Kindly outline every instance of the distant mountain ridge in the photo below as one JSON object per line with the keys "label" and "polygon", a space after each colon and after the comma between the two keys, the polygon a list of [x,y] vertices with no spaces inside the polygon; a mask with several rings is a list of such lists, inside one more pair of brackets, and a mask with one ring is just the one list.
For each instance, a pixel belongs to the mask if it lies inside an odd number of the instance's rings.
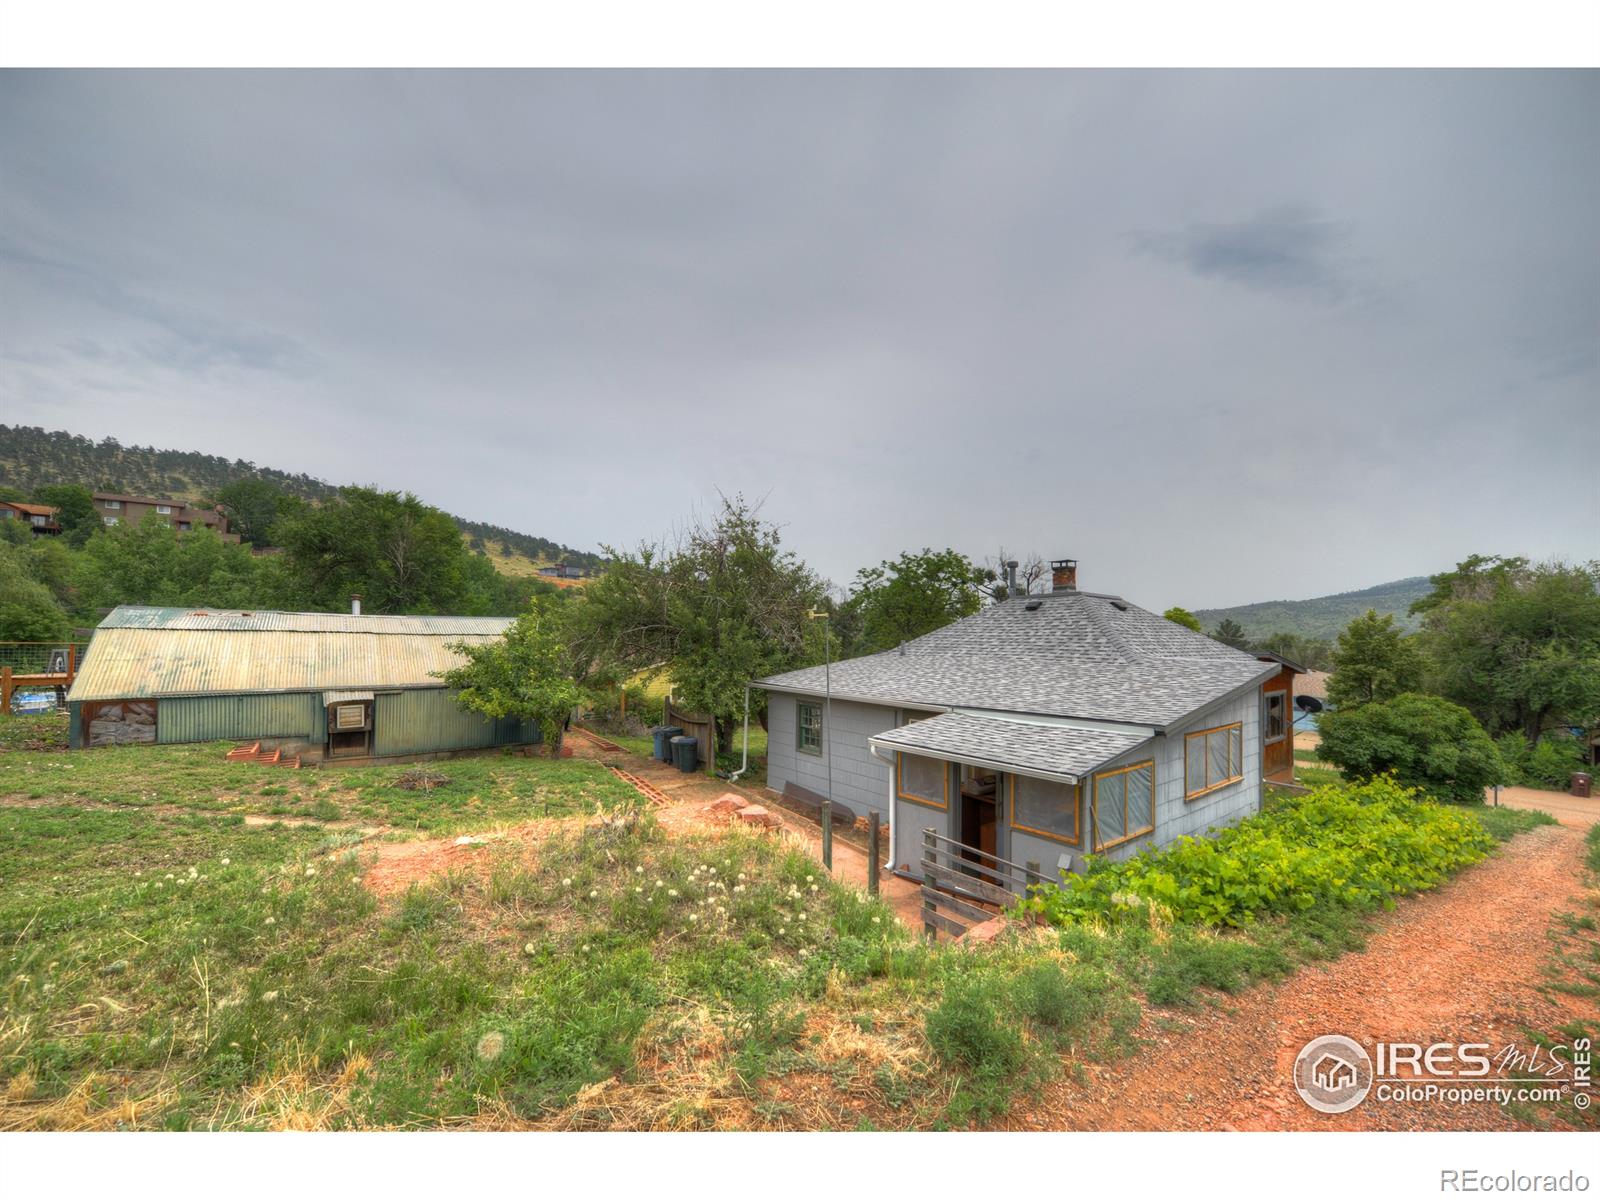
{"label": "distant mountain ridge", "polygon": [[1410,604],[1431,590],[1427,577],[1417,576],[1379,584],[1364,589],[1301,600],[1275,600],[1225,608],[1197,610],[1195,614],[1209,633],[1224,619],[1232,619],[1252,638],[1263,638],[1280,631],[1313,638],[1332,640],[1352,620],[1371,610],[1395,615],[1397,623],[1409,630],[1415,630],[1420,620],[1407,614]]}
{"label": "distant mountain ridge", "polygon": [[[249,462],[193,452],[120,445],[113,437],[98,441],[70,432],[0,424],[0,483],[28,491],[53,483],[77,483],[94,489],[191,502],[211,498],[226,484],[242,479],[260,479],[306,500],[321,501],[336,495],[339,487],[305,474],[293,474]],[[535,563],[567,561],[595,568],[604,564],[599,554],[574,549],[545,538],[514,531],[501,526],[453,517],[464,534],[483,543],[495,543]]]}

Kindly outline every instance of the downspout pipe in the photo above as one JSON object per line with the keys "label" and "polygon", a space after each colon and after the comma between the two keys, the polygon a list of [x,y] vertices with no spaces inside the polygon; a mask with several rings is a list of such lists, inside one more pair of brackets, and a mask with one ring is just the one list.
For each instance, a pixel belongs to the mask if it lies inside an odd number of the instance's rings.
{"label": "downspout pipe", "polygon": [[750,711],[750,684],[745,687],[745,702],[742,763],[739,769],[728,776],[728,782],[733,783],[737,782],[741,776],[749,770],[749,733]]}

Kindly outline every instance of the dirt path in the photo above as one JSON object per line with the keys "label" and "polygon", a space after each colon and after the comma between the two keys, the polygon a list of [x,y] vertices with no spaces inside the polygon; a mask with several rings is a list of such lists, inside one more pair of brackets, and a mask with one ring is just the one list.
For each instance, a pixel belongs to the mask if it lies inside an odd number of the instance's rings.
{"label": "dirt path", "polygon": [[[1600,795],[1588,797],[1576,797],[1566,793],[1522,787],[1501,788],[1499,800],[1501,804],[1509,807],[1541,810],[1549,813],[1563,824],[1585,829],[1600,822]],[[1486,794],[1486,802],[1493,802],[1493,792],[1491,788]]]}
{"label": "dirt path", "polygon": [[1515,838],[1497,854],[1436,891],[1405,900],[1383,920],[1365,950],[1320,967],[1306,967],[1284,984],[1261,987],[1200,1014],[1147,1013],[1140,1035],[1147,1044],[1123,1062],[1087,1067],[1087,1081],[1060,1080],[1015,1116],[1013,1127],[1100,1130],[1342,1130],[1513,1129],[1522,1127],[1494,1103],[1466,1105],[1380,1103],[1374,1096],[1350,1112],[1329,1117],[1302,1104],[1289,1079],[1298,1049],[1315,1036],[1341,1032],[1370,1047],[1374,1041],[1469,1041],[1529,1047],[1524,1026],[1550,1031],[1577,1014],[1596,1015],[1593,1000],[1546,997],[1535,988],[1551,946],[1547,933],[1554,912],[1571,910],[1582,885],[1582,833],[1571,826],[1546,826]]}

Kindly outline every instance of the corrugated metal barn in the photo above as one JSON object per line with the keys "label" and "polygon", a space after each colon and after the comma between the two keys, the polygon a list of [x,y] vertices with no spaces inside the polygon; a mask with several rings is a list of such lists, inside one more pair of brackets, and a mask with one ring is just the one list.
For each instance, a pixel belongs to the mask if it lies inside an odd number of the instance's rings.
{"label": "corrugated metal barn", "polygon": [[122,606],[101,622],[67,698],[73,748],[135,743],[264,740],[316,757],[336,759],[418,755],[537,742],[541,737],[535,724],[485,718],[462,709],[436,676],[461,661],[451,644],[492,642],[512,623],[506,618],[251,612]]}

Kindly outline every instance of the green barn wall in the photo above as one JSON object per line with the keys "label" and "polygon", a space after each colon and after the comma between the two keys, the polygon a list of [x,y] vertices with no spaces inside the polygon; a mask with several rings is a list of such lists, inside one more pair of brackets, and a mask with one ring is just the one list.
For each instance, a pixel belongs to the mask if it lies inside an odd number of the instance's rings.
{"label": "green barn wall", "polygon": [[540,741],[537,726],[512,719],[490,719],[464,709],[457,704],[451,691],[440,688],[376,694],[374,713],[374,754],[378,756],[425,754],[460,749],[522,744]]}
{"label": "green barn wall", "polygon": [[157,705],[157,740],[161,743],[177,743],[252,739],[264,737],[303,738],[316,743],[324,740],[324,722],[320,693],[272,693],[268,694],[162,698]]}

